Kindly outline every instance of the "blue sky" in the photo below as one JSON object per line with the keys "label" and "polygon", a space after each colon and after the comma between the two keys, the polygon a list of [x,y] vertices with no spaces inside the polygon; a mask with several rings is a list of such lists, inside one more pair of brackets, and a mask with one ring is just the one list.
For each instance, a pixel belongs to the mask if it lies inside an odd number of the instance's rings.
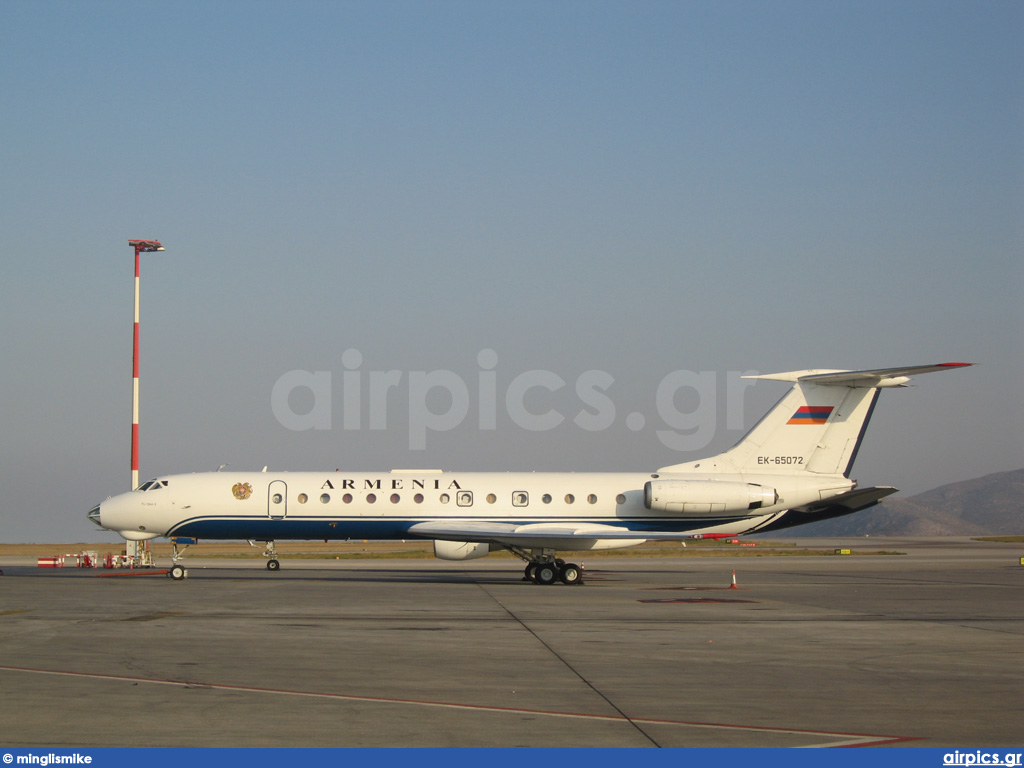
{"label": "blue sky", "polygon": [[[922,378],[917,388],[885,393],[853,474],[865,484],[893,484],[909,492],[1024,465],[1024,348],[1024,6],[1017,2],[794,3],[152,2],[0,4],[0,541],[96,539],[83,513],[130,482],[132,238],[158,238],[168,251],[143,257],[141,475],[214,469],[438,467],[471,470],[650,470],[728,447],[782,392],[770,381],[746,390],[738,418],[728,398],[730,372],[875,367],[966,360],[978,368]],[[409,384],[413,372],[448,371],[468,384],[470,414],[454,429],[427,434],[425,450],[409,450]],[[684,391],[673,401],[679,412],[713,413],[714,434],[702,450],[680,454],[658,440],[657,386],[678,370],[711,373],[715,391]],[[332,429],[296,431],[281,425],[270,404],[275,383],[294,370],[331,372]],[[367,387],[371,371],[403,372],[388,401],[388,429],[369,429],[368,405],[359,429],[343,429],[343,352],[361,352],[360,381]],[[554,430],[524,430],[502,407],[510,381],[530,370],[550,371],[568,384],[556,392],[533,390],[528,407],[566,416]],[[573,383],[588,370],[608,373],[616,416],[609,428],[589,432],[572,421],[582,407]],[[479,428],[480,351],[493,349],[498,403],[494,429]],[[443,391],[433,391],[428,406],[440,414],[450,405]],[[299,390],[289,402],[297,412],[312,406]],[[626,427],[632,413],[644,416],[643,429]]]}

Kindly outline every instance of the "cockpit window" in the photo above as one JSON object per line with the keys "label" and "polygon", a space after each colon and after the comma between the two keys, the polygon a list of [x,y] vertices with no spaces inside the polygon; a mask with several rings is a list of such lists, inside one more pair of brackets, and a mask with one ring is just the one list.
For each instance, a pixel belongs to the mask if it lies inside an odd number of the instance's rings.
{"label": "cockpit window", "polygon": [[168,483],[167,481],[162,481],[154,479],[147,482],[139,486],[138,491],[149,491],[167,487]]}
{"label": "cockpit window", "polygon": [[151,480],[146,482],[139,486],[137,490],[141,491],[145,491],[149,490],[151,486],[153,486],[156,480]]}

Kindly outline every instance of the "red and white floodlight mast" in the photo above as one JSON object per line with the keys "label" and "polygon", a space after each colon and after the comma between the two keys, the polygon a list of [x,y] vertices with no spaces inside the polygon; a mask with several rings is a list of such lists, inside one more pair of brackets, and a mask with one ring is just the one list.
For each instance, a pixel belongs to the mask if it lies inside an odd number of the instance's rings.
{"label": "red and white floodlight mast", "polygon": [[[129,245],[135,249],[133,361],[133,415],[131,439],[131,468],[132,472],[131,489],[139,487],[139,456],[138,449],[139,427],[139,334],[140,312],[140,253],[161,251],[165,250],[159,241],[151,240],[130,240]],[[130,556],[139,556],[139,542],[129,541],[126,544],[126,554]]]}

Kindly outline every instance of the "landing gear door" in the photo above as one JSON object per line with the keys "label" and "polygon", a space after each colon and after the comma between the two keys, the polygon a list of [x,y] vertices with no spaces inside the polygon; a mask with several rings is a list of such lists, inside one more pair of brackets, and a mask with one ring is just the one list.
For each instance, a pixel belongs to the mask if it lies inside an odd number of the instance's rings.
{"label": "landing gear door", "polygon": [[268,514],[271,519],[285,519],[287,512],[287,487],[285,482],[280,480],[275,480],[270,483],[268,490]]}

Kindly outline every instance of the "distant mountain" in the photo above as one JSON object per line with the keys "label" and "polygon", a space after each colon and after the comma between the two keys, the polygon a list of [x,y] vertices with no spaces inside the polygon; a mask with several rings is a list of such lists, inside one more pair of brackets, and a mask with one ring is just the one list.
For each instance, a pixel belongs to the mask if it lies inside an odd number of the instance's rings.
{"label": "distant mountain", "polygon": [[947,485],[908,498],[890,497],[877,506],[861,512],[817,523],[786,529],[785,533],[792,536],[918,536],[971,535],[999,535],[1024,534],[1024,469],[987,475],[983,477]]}

